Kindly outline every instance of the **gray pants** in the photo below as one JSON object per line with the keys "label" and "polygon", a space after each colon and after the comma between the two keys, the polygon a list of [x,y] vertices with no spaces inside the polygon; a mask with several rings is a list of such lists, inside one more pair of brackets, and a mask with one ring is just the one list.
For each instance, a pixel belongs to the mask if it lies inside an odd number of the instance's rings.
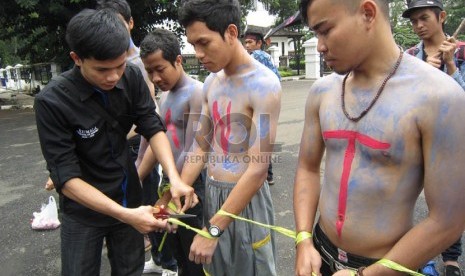
{"label": "gray pants", "polygon": [[[239,275],[248,276],[271,276],[276,275],[276,255],[274,234],[271,230],[252,224],[242,221],[234,220],[219,239],[219,242],[213,256],[212,263],[208,265],[204,265],[204,269],[207,275],[216,276],[235,276]],[[270,191],[268,185],[262,185],[245,209],[239,215],[239,216],[262,223],[269,224],[274,224],[274,214],[272,201]],[[221,207],[234,187],[235,183],[220,182],[207,177],[204,211],[204,217],[207,223]]]}

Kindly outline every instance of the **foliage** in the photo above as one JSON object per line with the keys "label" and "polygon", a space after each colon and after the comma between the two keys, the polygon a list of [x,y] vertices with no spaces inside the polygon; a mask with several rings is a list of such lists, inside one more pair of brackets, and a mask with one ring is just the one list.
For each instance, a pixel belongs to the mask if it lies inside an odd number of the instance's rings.
{"label": "foliage", "polygon": [[13,39],[9,41],[0,41],[0,68],[3,68],[9,65],[13,66],[21,62],[20,58],[17,56],[15,52],[17,47],[16,46],[17,44],[16,39]]}
{"label": "foliage", "polygon": [[[22,43],[17,43],[13,51],[0,51],[0,58],[6,61],[11,59],[11,55],[15,55],[25,63],[32,63],[54,61],[63,64],[70,62],[67,46],[65,40],[66,23],[83,8],[95,8],[96,0],[2,0],[0,7],[0,25],[3,29],[0,33],[0,40],[4,43],[15,40]],[[164,25],[179,35],[183,32],[177,22],[177,13],[181,0],[131,0],[130,3],[135,24],[132,35],[137,46],[145,35],[157,26]],[[253,0],[240,0],[244,16],[253,4]]]}
{"label": "foliage", "polygon": [[277,16],[276,25],[280,24],[282,22],[286,19],[294,14],[299,8],[299,6],[300,0],[263,0],[261,1],[264,7],[270,14],[275,15]]}
{"label": "foliage", "polygon": [[290,68],[286,67],[279,67],[278,69],[279,75],[280,73],[281,78],[287,77],[295,75],[293,71]]}
{"label": "foliage", "polygon": [[[297,61],[294,59],[293,59],[289,61],[289,67],[294,70],[297,70]],[[299,61],[300,67],[301,70],[305,68],[305,61],[304,59],[300,59]]]}

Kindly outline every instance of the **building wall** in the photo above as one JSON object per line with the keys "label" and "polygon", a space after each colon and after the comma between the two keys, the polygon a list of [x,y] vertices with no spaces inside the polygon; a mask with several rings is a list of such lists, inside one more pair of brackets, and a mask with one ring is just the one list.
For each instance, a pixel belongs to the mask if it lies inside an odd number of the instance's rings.
{"label": "building wall", "polygon": [[[283,37],[271,37],[271,44],[270,46],[274,45],[278,47],[279,49],[280,56],[289,56],[289,52],[294,52],[294,46],[291,38]],[[284,46],[284,51],[283,49]]]}

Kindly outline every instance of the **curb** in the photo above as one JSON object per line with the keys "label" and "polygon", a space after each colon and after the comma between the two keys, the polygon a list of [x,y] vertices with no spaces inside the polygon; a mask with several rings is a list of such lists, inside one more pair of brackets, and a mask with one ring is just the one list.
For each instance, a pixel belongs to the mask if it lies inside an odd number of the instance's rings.
{"label": "curb", "polygon": [[291,77],[286,77],[281,79],[281,82],[292,81],[304,80],[306,79],[305,76],[295,76]]}
{"label": "curb", "polygon": [[0,110],[16,110],[29,109],[33,109],[33,105],[2,105],[1,107],[0,105]]}

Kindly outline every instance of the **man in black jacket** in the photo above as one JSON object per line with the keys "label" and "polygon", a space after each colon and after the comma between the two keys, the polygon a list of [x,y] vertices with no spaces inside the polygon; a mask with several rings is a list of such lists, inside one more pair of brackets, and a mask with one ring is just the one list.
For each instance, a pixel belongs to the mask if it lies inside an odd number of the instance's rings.
{"label": "man in black jacket", "polygon": [[37,125],[41,146],[51,178],[60,197],[60,204],[62,212],[61,245],[62,275],[99,275],[101,250],[104,237],[107,242],[112,273],[119,275],[141,275],[144,263],[143,233],[168,227],[165,221],[155,219],[152,206],[141,206],[142,190],[134,164],[128,153],[126,135],[134,123],[137,127],[136,131],[149,140],[157,158],[171,180],[173,197],[180,209],[180,197],[185,195],[184,210],[195,205],[198,201],[192,189],[181,181],[175,166],[163,123],[155,112],[155,107],[150,98],[149,90],[139,69],[126,63],[129,35],[123,23],[113,11],[105,10],[84,10],[71,19],[67,28],[66,39],[71,50],[70,55],[76,66],[48,84],[36,98],[35,103]]}

